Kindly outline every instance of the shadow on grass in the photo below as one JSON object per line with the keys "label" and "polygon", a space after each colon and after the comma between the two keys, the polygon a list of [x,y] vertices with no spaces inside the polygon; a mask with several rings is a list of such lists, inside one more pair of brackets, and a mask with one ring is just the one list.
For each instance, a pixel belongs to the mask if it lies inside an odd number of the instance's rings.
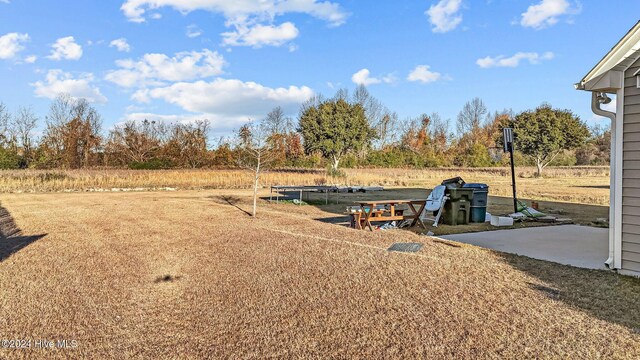
{"label": "shadow on grass", "polygon": [[314,220],[325,223],[330,224],[348,226],[349,224],[349,219],[348,215],[341,215],[343,216],[314,218]]}
{"label": "shadow on grass", "polygon": [[248,216],[251,216],[251,212],[245,210],[239,206],[237,205],[241,200],[240,198],[233,196],[227,195],[224,195],[220,196],[212,197],[216,202],[232,206],[239,210]]}
{"label": "shadow on grass", "polygon": [[6,259],[32,243],[46,236],[46,235],[23,236],[20,229],[17,226],[13,218],[6,208],[0,206],[0,263]]}
{"label": "shadow on grass", "polygon": [[640,332],[640,278],[620,275],[610,271],[584,269],[530,258],[512,254],[495,252],[514,268],[540,280],[542,284],[529,283],[530,287],[555,300],[561,301],[570,306],[586,312],[595,317],[606,321],[624,326],[635,332]]}

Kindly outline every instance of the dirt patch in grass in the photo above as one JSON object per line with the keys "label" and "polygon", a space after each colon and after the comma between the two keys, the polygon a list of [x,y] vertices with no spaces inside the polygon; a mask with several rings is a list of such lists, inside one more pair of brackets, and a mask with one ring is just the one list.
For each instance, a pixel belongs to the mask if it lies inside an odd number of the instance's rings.
{"label": "dirt patch in grass", "polygon": [[[358,231],[314,220],[335,215],[313,206],[262,205],[258,219],[248,218],[244,211],[250,208],[248,192],[194,191],[169,193],[71,194],[7,195],[2,202],[24,234],[49,234],[45,237],[14,252],[0,262],[0,339],[77,339],[76,350],[0,349],[0,358],[213,358],[322,357],[351,358],[637,358],[640,354],[640,320],[634,314],[640,313],[639,280],[599,271],[586,271],[549,263],[510,257],[466,245],[454,247],[405,231],[375,232]],[[424,245],[418,253],[387,252],[391,243],[415,241]],[[231,205],[218,197],[235,195]]]}

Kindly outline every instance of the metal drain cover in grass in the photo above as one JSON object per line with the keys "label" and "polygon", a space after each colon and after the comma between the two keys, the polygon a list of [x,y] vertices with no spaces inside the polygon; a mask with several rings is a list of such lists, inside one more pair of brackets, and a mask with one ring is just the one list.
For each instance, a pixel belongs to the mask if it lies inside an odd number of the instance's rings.
{"label": "metal drain cover in grass", "polygon": [[395,243],[387,250],[389,251],[402,252],[414,253],[419,251],[423,246],[423,244],[419,243]]}

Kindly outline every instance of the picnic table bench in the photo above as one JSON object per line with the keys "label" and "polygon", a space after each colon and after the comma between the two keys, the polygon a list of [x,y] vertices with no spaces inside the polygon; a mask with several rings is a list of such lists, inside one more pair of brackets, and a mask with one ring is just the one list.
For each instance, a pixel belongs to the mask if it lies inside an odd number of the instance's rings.
{"label": "picnic table bench", "polygon": [[[411,227],[419,224],[426,229],[426,227],[420,217],[427,203],[427,199],[407,199],[405,200],[388,200],[366,201],[359,201],[355,203],[360,207],[359,211],[349,214],[351,217],[352,226],[358,229],[362,230],[368,227],[373,232],[372,222],[400,221],[401,220],[411,220]],[[408,209],[410,213],[403,209],[397,209],[397,205],[407,205]]]}

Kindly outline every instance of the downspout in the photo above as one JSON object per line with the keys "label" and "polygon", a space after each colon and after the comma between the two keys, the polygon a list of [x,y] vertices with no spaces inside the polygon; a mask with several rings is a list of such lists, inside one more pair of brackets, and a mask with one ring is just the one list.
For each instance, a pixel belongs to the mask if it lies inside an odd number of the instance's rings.
{"label": "downspout", "polygon": [[597,115],[609,118],[611,121],[611,139],[610,162],[610,194],[609,239],[609,256],[605,263],[608,268],[612,269],[614,268],[615,240],[614,217],[616,193],[615,185],[616,151],[615,147],[616,141],[615,123],[616,117],[616,113],[601,109],[601,105],[610,103],[611,99],[604,93],[600,92],[592,92],[592,102],[591,104],[592,112]]}

